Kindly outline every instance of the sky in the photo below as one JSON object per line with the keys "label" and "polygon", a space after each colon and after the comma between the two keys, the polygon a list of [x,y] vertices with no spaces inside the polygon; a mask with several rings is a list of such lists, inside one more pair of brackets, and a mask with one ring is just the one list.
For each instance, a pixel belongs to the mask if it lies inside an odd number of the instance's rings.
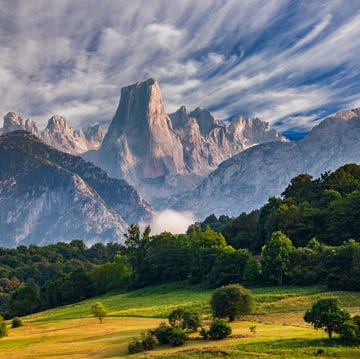
{"label": "sky", "polygon": [[171,113],[184,104],[190,111],[199,106],[208,108],[217,119],[228,120],[239,114],[258,117],[292,138],[301,137],[321,119],[342,109],[360,107],[360,0],[237,0],[233,1],[207,0],[145,0],[101,0],[30,0],[0,0],[0,109],[1,117],[11,110],[23,117],[36,120],[41,128],[54,113],[65,116],[69,125],[76,128],[85,128],[96,123],[109,124],[117,107],[122,87],[153,77],[159,82],[167,112]]}

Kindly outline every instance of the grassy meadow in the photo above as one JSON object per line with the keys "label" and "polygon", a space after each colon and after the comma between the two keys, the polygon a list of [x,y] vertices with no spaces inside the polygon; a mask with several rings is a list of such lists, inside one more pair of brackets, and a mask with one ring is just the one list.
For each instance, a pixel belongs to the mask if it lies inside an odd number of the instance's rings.
{"label": "grassy meadow", "polygon": [[[204,324],[209,323],[210,313],[209,300],[213,291],[195,287],[187,288],[181,285],[170,285],[147,288],[127,293],[108,294],[97,298],[31,315],[23,318],[24,327],[9,329],[9,336],[0,339],[0,357],[9,359],[36,358],[143,358],[152,357],[175,358],[213,358],[217,357],[240,358],[360,358],[360,347],[342,347],[335,341],[329,342],[324,331],[314,329],[302,320],[304,311],[320,298],[331,297],[338,298],[342,306],[353,314],[360,313],[360,292],[328,292],[319,286],[302,288],[292,287],[253,288],[257,308],[253,314],[231,324],[233,332],[231,337],[220,341],[206,341],[198,339],[196,333],[184,346],[178,347],[159,346],[155,350],[139,354],[127,355],[127,345],[134,338],[139,338],[142,332],[159,325],[173,309],[180,307],[203,313]],[[96,318],[91,316],[90,307],[96,301],[100,301],[108,308],[109,314],[101,325]],[[250,332],[250,327],[256,325],[256,333]]]}

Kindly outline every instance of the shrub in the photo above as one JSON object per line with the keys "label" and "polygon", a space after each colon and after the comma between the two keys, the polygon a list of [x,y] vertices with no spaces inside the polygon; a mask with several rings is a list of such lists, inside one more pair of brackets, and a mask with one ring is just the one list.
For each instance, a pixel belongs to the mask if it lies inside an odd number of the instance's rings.
{"label": "shrub", "polygon": [[156,345],[156,341],[154,337],[152,332],[150,331],[148,331],[143,337],[141,344],[144,350],[150,350],[154,349],[155,345]]}
{"label": "shrub", "polygon": [[250,326],[249,328],[251,332],[251,333],[255,334],[256,332],[256,330],[257,326],[255,325]]}
{"label": "shrub", "polygon": [[231,335],[232,331],[231,326],[223,319],[221,319],[215,318],[210,327],[208,334],[211,339],[216,339],[214,340],[222,339],[230,335]]}
{"label": "shrub", "polygon": [[8,335],[7,325],[2,316],[0,316],[0,338]]}
{"label": "shrub", "polygon": [[355,321],[351,319],[344,322],[340,330],[340,336],[343,343],[348,345],[355,344],[360,341],[360,336],[359,338],[357,334],[359,330],[359,328]]}
{"label": "shrub", "polygon": [[168,319],[169,322],[172,327],[181,327],[184,314],[185,313],[183,309],[179,308],[172,311],[169,316]]}
{"label": "shrub", "polygon": [[183,314],[182,323],[182,328],[190,332],[196,332],[197,330],[201,325],[201,319],[199,313],[193,312],[186,312]]}
{"label": "shrub", "polygon": [[171,328],[171,333],[169,339],[169,341],[170,345],[175,346],[179,346],[183,345],[187,338],[187,336],[184,330],[180,328],[176,327],[172,327],[174,328]]}
{"label": "shrub", "polygon": [[140,352],[144,351],[142,344],[143,343],[139,340],[134,339],[131,343],[128,344],[128,350],[129,354],[139,353]]}
{"label": "shrub", "polygon": [[153,334],[154,334],[157,340],[160,344],[167,344],[170,342],[170,338],[172,331],[172,327],[168,326],[166,323],[162,322],[157,328],[153,330]]}
{"label": "shrub", "polygon": [[236,318],[242,315],[248,314],[252,311],[254,303],[253,298],[250,291],[243,287],[237,284],[234,284],[221,287],[215,290],[210,301],[214,317],[219,318],[224,318],[228,317],[230,322]]}
{"label": "shrub", "polygon": [[209,330],[206,330],[203,326],[200,331],[200,336],[202,336],[204,340],[208,339],[209,335]]}
{"label": "shrub", "polygon": [[19,327],[23,325],[22,321],[19,317],[15,317],[14,319],[13,317],[11,328],[15,328]]}

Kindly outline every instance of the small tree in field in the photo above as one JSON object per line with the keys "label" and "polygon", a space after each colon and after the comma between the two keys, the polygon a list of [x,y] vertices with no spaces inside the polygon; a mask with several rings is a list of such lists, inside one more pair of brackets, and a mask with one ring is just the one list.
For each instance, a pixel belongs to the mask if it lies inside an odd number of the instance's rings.
{"label": "small tree in field", "polygon": [[96,302],[96,303],[92,305],[91,310],[92,314],[99,319],[100,323],[102,323],[103,318],[107,316],[107,310],[101,302]]}
{"label": "small tree in field", "polygon": [[252,311],[254,302],[250,291],[243,287],[237,284],[234,284],[221,287],[215,290],[210,301],[210,303],[213,313],[214,317],[219,318],[228,318],[230,322],[243,315],[249,314]]}
{"label": "small tree in field", "polygon": [[317,302],[313,304],[312,308],[306,311],[304,318],[305,322],[313,324],[314,328],[317,329],[324,328],[328,335],[331,340],[332,338],[332,333],[340,333],[344,322],[350,319],[350,315],[347,311],[340,308],[337,300],[332,298],[328,298],[326,299],[322,299]]}

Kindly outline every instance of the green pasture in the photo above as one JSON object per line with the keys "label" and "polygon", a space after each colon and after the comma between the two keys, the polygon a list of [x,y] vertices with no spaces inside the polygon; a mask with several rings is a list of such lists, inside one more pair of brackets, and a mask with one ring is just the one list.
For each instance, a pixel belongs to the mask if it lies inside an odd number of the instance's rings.
{"label": "green pasture", "polygon": [[[178,347],[159,346],[153,351],[127,356],[127,345],[134,338],[139,338],[142,332],[155,327],[175,308],[181,307],[203,313],[204,325],[209,324],[210,310],[208,303],[213,291],[196,287],[187,287],[182,284],[147,288],[127,293],[113,293],[75,304],[53,309],[28,316],[23,318],[24,327],[9,330],[9,336],[0,339],[0,356],[8,359],[39,358],[146,358],[151,357],[174,358],[315,358],[360,358],[360,347],[343,347],[335,340],[331,343],[323,330],[315,330],[302,320],[304,311],[320,298],[329,297],[338,298],[342,306],[353,314],[360,313],[360,292],[329,292],[319,286],[301,288],[297,287],[282,287],[256,288],[252,290],[256,301],[256,308],[253,314],[231,324],[233,331],[232,337],[219,341],[205,341],[198,338],[196,333],[184,346]],[[96,301],[100,301],[109,309],[109,315],[102,324],[90,314],[90,306]],[[251,333],[250,327],[256,325],[256,333]]]}

